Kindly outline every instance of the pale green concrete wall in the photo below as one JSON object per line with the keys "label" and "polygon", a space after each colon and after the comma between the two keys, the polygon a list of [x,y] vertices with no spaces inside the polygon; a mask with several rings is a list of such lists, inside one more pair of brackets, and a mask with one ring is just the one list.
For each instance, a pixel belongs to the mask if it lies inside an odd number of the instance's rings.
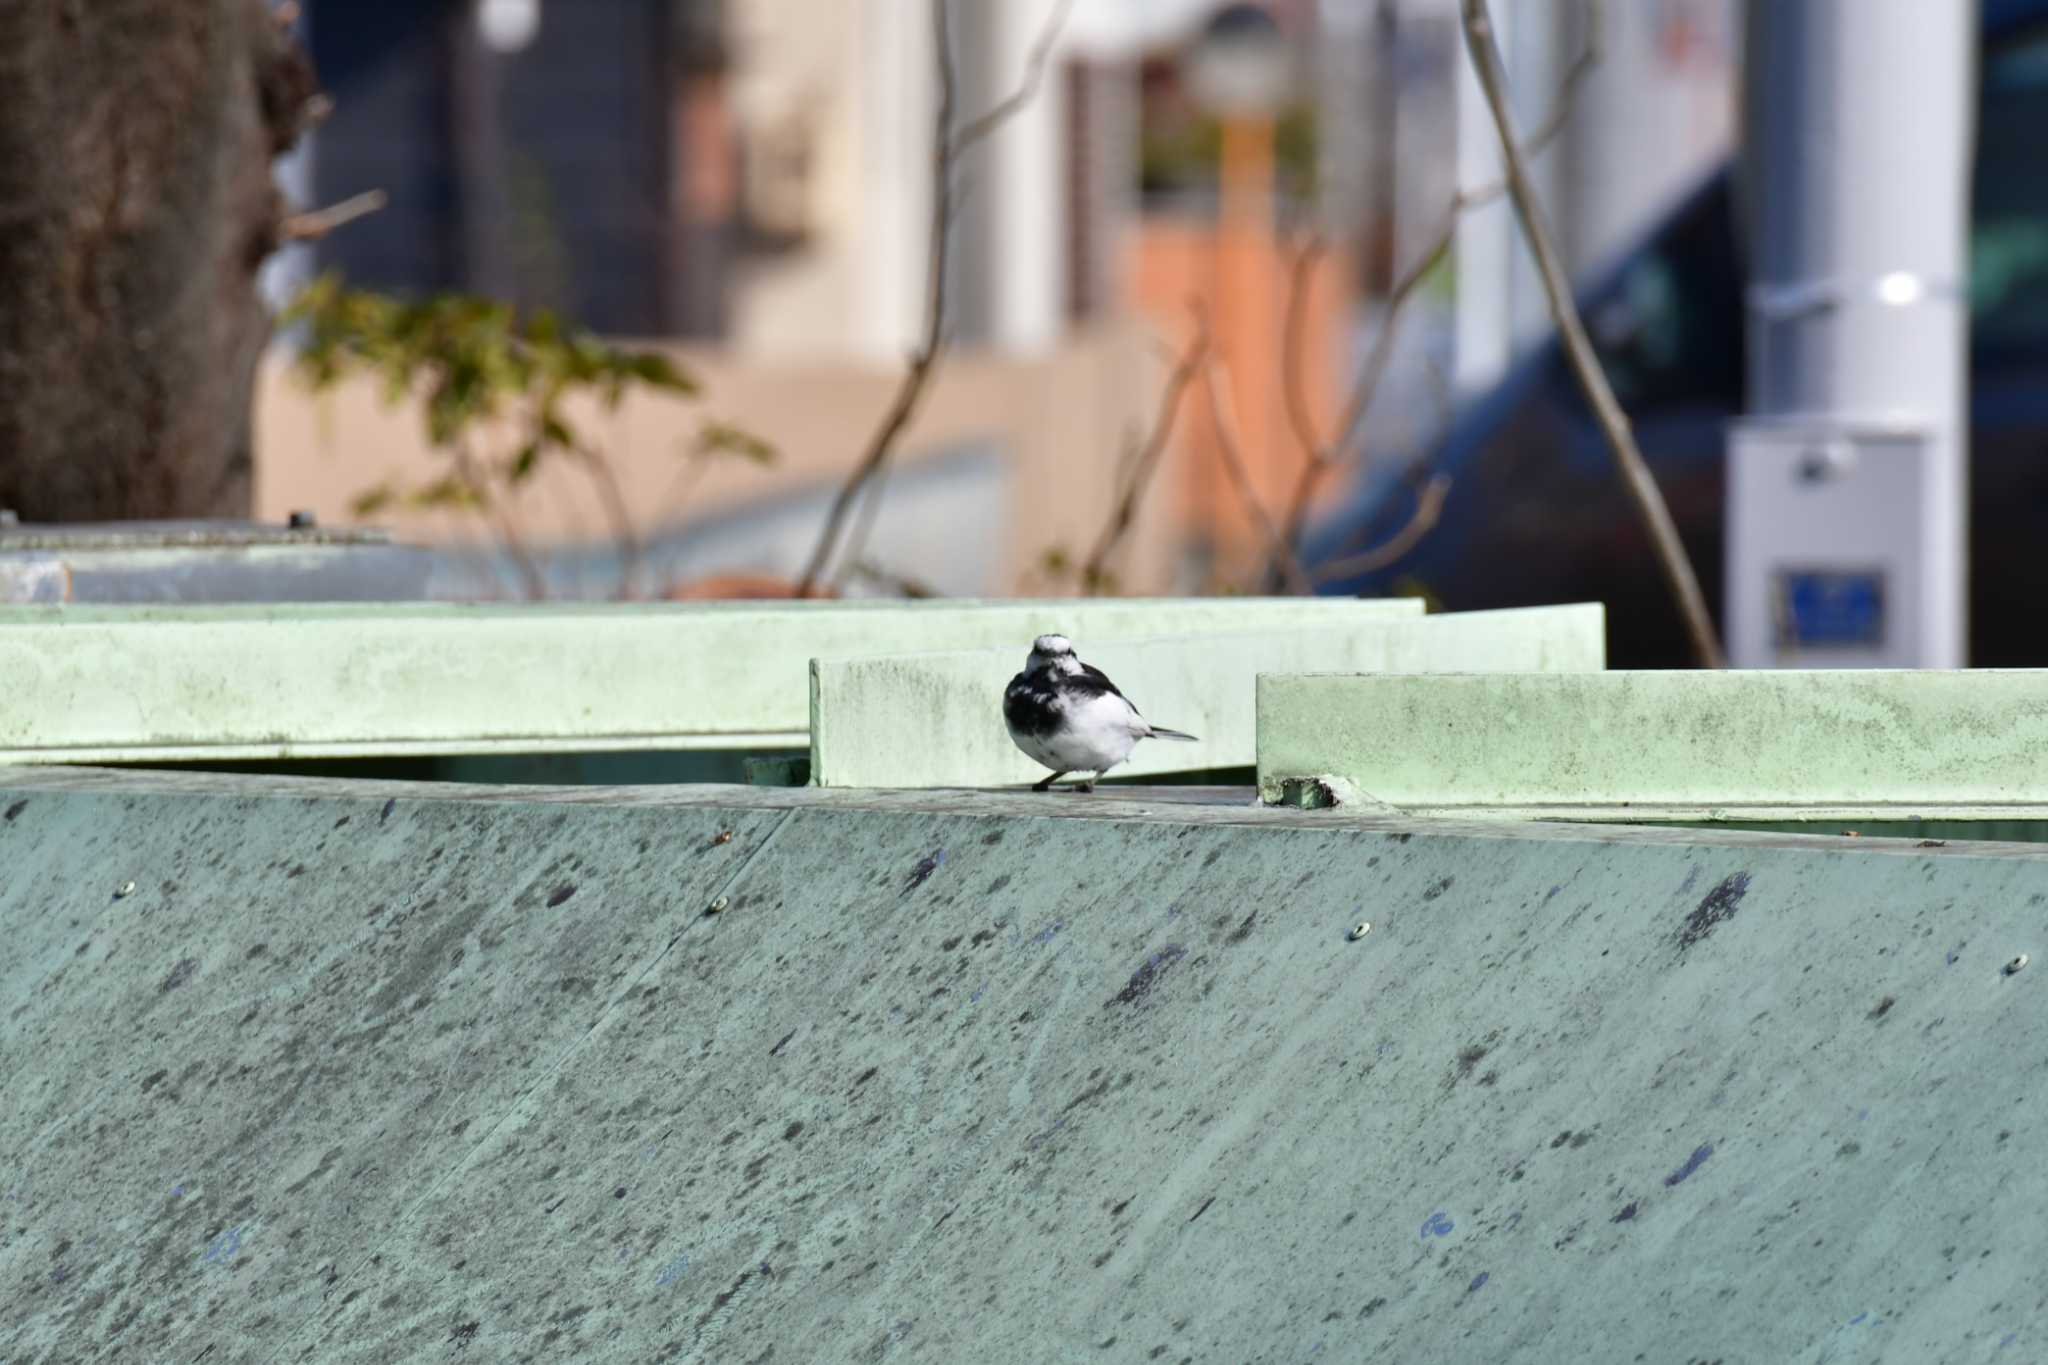
{"label": "pale green concrete wall", "polygon": [[1419,812],[1637,819],[2030,819],[2048,817],[2048,671],[1840,671],[1607,672],[1602,674],[1441,677],[1264,677],[1259,684],[1258,745],[1261,786],[1270,796],[1286,778],[1337,776],[1387,804]]}
{"label": "pale green concrete wall", "polygon": [[2035,1152],[2048,1120],[2044,850],[1381,819],[1104,798],[819,792],[464,790],[54,770],[0,776],[0,1360],[25,1361],[1291,1361],[1968,1361],[2048,1358],[2048,1181]]}
{"label": "pale green concrete wall", "polygon": [[[1144,741],[1117,775],[1146,775],[1250,767],[1255,761],[1255,678],[1268,671],[1596,670],[1604,665],[1604,610],[1597,604],[1292,626],[1238,635],[1101,641],[1075,636],[1079,656],[1105,670],[1143,714],[1157,723],[1198,735],[1200,743]],[[833,787],[1003,786],[1035,783],[1046,771],[1017,751],[1000,715],[1003,688],[1025,663],[1025,648],[820,660],[812,666],[811,780]]]}
{"label": "pale green concrete wall", "polygon": [[1243,629],[1252,623],[1309,625],[1415,615],[1419,602],[1324,599],[1122,600],[1076,602],[695,604],[687,606],[496,606],[396,605],[184,608],[16,608],[0,610],[0,762],[68,762],[626,749],[804,744],[808,725],[807,667],[811,657],[1022,644],[1041,631],[1065,628],[1105,637]]}

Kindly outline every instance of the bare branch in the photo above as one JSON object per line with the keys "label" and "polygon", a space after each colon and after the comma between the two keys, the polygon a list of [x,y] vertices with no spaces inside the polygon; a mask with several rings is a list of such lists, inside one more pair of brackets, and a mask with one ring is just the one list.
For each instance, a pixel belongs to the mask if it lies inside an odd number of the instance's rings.
{"label": "bare branch", "polygon": [[1024,74],[1019,87],[980,116],[967,123],[953,135],[953,153],[956,158],[973,145],[994,133],[1002,124],[1015,115],[1033,99],[1041,85],[1060,32],[1072,7],[1073,0],[1055,0],[1055,4],[1028,56]]}
{"label": "bare branch", "polygon": [[1090,596],[1103,580],[1106,563],[1132,525],[1138,505],[1169,442],[1182,397],[1207,360],[1211,341],[1203,318],[1198,314],[1196,332],[1168,377],[1152,427],[1133,461],[1110,519],[1081,568],[1082,591]]}
{"label": "bare branch", "polygon": [[478,505],[487,511],[495,522],[500,543],[512,560],[529,600],[540,601],[548,597],[546,581],[517,523],[507,508],[492,496],[481,469],[465,443],[452,449],[458,478]]}
{"label": "bare branch", "polygon": [[[1304,444],[1307,457],[1289,501],[1284,524],[1285,543],[1297,554],[1315,495],[1324,478],[1342,462],[1344,453],[1352,444],[1389,365],[1400,322],[1408,302],[1451,251],[1459,209],[1455,204],[1430,246],[1397,281],[1389,295],[1385,317],[1340,418],[1337,437],[1326,444]],[[1304,396],[1290,399],[1290,409],[1298,408],[1296,436],[1314,435]],[[1289,342],[1289,393],[1300,394],[1298,343]],[[1304,265],[1298,262],[1296,273],[1304,293],[1313,260]],[[1290,339],[1299,335],[1300,323],[1291,315],[1286,325]],[[1273,582],[1280,581],[1282,567],[1277,560],[1270,571]]]}
{"label": "bare branch", "polygon": [[1625,485],[1636,504],[1703,668],[1725,667],[1725,656],[1694,572],[1661,493],[1634,440],[1630,425],[1598,360],[1572,296],[1566,271],[1530,182],[1523,152],[1517,144],[1509,111],[1505,79],[1486,0],[1463,0],[1465,42],[1500,139],[1510,196],[1537,267],[1568,360],[1608,442]]}
{"label": "bare branch", "polygon": [[1314,585],[1261,501],[1243,460],[1239,425],[1221,360],[1212,357],[1203,368],[1204,385],[1220,457],[1242,503],[1269,547],[1273,560],[1281,565],[1289,592],[1308,594]]}
{"label": "bare branch", "polygon": [[1293,431],[1306,456],[1312,461],[1322,458],[1324,446],[1311,411],[1305,384],[1304,352],[1308,295],[1316,269],[1329,249],[1328,239],[1322,232],[1313,233],[1294,257],[1290,270],[1290,284],[1283,324],[1282,378],[1286,409]]}
{"label": "bare branch", "polygon": [[[1584,20],[1585,30],[1579,53],[1561,81],[1550,111],[1544,120],[1521,144],[1524,154],[1532,158],[1542,153],[1554,142],[1568,121],[1578,87],[1603,58],[1604,0],[1586,0]],[[1496,186],[1492,192],[1495,196],[1504,191],[1504,186]]]}
{"label": "bare branch", "polygon": [[894,591],[901,597],[912,600],[936,599],[942,595],[921,580],[889,570],[869,560],[862,560],[851,566],[850,574]]}
{"label": "bare branch", "polygon": [[[1306,307],[1313,276],[1328,250],[1327,240],[1317,233],[1294,258],[1284,329],[1283,383],[1291,425],[1307,458],[1287,507],[1284,524],[1285,543],[1297,556],[1310,508],[1321,484],[1355,441],[1390,363],[1400,322],[1411,299],[1451,252],[1462,214],[1496,201],[1508,192],[1505,179],[1455,193],[1428,245],[1389,291],[1384,319],[1346,401],[1334,437],[1325,442],[1318,436],[1305,392],[1303,356]],[[1585,36],[1580,50],[1560,84],[1547,117],[1523,147],[1532,157],[1548,149],[1567,125],[1577,91],[1603,56],[1604,0],[1586,0]],[[1277,586],[1284,580],[1284,566],[1277,556],[1268,571],[1268,582]]]}
{"label": "bare branch", "polygon": [[1378,571],[1396,562],[1412,550],[1437,524],[1452,483],[1448,475],[1439,473],[1432,476],[1418,493],[1415,508],[1407,522],[1378,546],[1373,549],[1327,562],[1319,566],[1314,582],[1323,583]]}
{"label": "bare branch", "polygon": [[339,227],[381,210],[388,205],[388,194],[381,188],[364,192],[322,209],[303,212],[286,217],[278,229],[281,242],[314,241],[324,238]]}
{"label": "bare branch", "polygon": [[[953,128],[958,85],[951,50],[948,0],[932,0],[932,16],[939,95],[935,117],[927,302],[922,339],[890,405],[861,458],[834,497],[822,529],[797,586],[796,596],[811,597],[833,557],[857,496],[884,466],[916,412],[942,349],[947,275],[957,198],[954,174],[956,158],[1019,111],[1036,91],[1071,0],[1059,0],[1028,60],[1024,80],[1019,89],[958,131]],[[850,538],[845,558],[858,562],[864,537]]]}
{"label": "bare branch", "polygon": [[877,468],[858,499],[854,510],[852,526],[846,537],[847,552],[842,556],[840,567],[831,577],[831,586],[835,589],[843,588],[847,578],[863,560],[855,557],[864,551],[871,538],[887,493],[890,467],[885,463]]}
{"label": "bare branch", "polygon": [[634,600],[640,593],[645,551],[616,473],[606,456],[589,446],[578,444],[572,448],[573,454],[592,482],[602,503],[621,562],[617,595],[622,600]]}

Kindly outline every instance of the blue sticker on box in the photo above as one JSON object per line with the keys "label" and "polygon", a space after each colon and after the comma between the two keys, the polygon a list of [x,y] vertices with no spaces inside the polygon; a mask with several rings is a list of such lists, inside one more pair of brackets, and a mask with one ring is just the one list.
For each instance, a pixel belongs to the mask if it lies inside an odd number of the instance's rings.
{"label": "blue sticker on box", "polygon": [[1795,570],[1780,572],[1776,577],[1781,610],[1778,621],[1780,648],[1881,648],[1885,633],[1885,587],[1883,571]]}

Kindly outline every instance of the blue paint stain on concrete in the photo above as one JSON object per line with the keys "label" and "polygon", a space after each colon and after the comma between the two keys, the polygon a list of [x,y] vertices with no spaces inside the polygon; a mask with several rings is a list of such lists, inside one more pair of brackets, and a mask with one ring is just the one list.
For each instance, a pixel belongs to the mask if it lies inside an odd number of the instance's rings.
{"label": "blue paint stain on concrete", "polygon": [[1455,1229],[1455,1223],[1444,1210],[1438,1210],[1432,1212],[1421,1226],[1418,1240],[1427,1240],[1433,1237],[1445,1237]]}
{"label": "blue paint stain on concrete", "polygon": [[1664,1183],[1667,1187],[1675,1187],[1693,1175],[1714,1154],[1714,1147],[1710,1142],[1697,1147],[1682,1165],[1665,1178]]}
{"label": "blue paint stain on concrete", "polygon": [[1065,926],[1063,920],[1054,922],[1040,931],[1031,939],[1031,943],[1041,946],[1051,941]]}
{"label": "blue paint stain on concrete", "polygon": [[202,1259],[204,1264],[224,1264],[230,1261],[238,1254],[242,1244],[242,1228],[238,1226],[220,1233],[208,1244]]}
{"label": "blue paint stain on concrete", "polygon": [[687,1255],[679,1255],[664,1265],[657,1276],[656,1282],[657,1288],[666,1288],[680,1279],[687,1270],[690,1262]]}
{"label": "blue paint stain on concrete", "polygon": [[1467,1293],[1473,1293],[1482,1288],[1490,1279],[1490,1272],[1481,1272],[1470,1281]]}
{"label": "blue paint stain on concrete", "polygon": [[942,847],[920,860],[913,869],[902,894],[907,896],[925,883],[936,869],[944,865],[946,858],[946,850]]}

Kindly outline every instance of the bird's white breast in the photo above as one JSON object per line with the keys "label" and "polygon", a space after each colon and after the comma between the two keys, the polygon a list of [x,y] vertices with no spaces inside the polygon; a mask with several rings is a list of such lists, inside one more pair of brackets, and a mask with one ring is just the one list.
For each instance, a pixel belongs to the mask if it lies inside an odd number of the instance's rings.
{"label": "bird's white breast", "polygon": [[1043,752],[1032,757],[1057,769],[1078,772],[1098,772],[1122,763],[1130,754],[1138,738],[1134,730],[1135,714],[1127,701],[1113,694],[1102,694],[1082,700],[1069,699],[1065,708],[1064,723],[1053,734],[1036,738]]}

